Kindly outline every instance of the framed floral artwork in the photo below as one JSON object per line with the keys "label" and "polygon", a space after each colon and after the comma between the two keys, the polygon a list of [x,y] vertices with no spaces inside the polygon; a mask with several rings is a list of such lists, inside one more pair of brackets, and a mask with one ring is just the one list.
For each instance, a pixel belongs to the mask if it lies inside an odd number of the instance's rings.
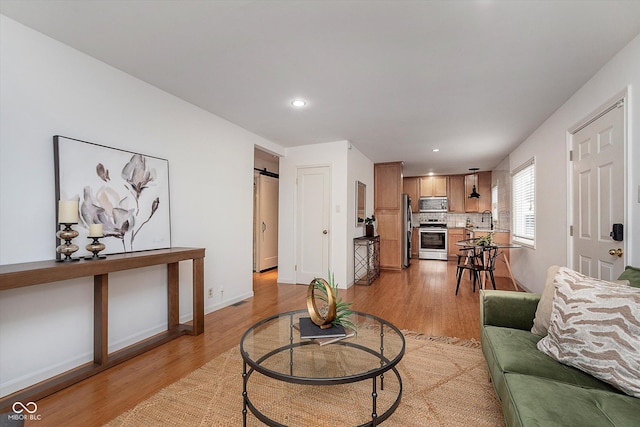
{"label": "framed floral artwork", "polygon": [[81,248],[73,255],[82,256],[91,255],[84,247],[92,241],[88,237],[90,224],[103,224],[104,238],[100,240],[106,247],[102,254],[131,252],[171,247],[170,236],[169,172],[168,160],[82,141],[62,136],[54,136],[55,181],[56,203],[60,200],[78,200],[78,224],[72,227],[80,234],[73,241]]}

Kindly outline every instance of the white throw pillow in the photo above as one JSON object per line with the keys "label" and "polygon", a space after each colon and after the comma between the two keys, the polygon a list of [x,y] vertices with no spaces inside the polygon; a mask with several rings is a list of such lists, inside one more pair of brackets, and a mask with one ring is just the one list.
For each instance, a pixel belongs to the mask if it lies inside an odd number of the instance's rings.
{"label": "white throw pillow", "polygon": [[550,320],[552,308],[553,300],[555,293],[554,279],[560,267],[557,265],[551,265],[548,269],[544,288],[536,310],[533,327],[532,327],[531,332],[540,336],[546,336]]}
{"label": "white throw pillow", "polygon": [[555,279],[555,293],[548,335],[538,342],[538,349],[561,363],[572,366],[592,375],[634,397],[640,397],[640,289],[587,277],[569,269],[561,267]]}

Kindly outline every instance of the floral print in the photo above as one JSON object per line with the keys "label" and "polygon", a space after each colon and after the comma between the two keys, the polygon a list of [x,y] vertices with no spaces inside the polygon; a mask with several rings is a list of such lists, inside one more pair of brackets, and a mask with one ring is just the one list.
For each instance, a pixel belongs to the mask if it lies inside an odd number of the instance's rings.
{"label": "floral print", "polygon": [[139,154],[134,154],[131,159],[124,167],[121,174],[122,178],[128,183],[129,189],[135,197],[137,203],[143,190],[146,188],[149,183],[155,180],[156,174],[154,169],[147,169],[145,158]]}
{"label": "floral print", "polygon": [[[105,237],[114,237],[122,240],[123,247],[125,252],[133,250],[135,237],[152,218],[156,212],[160,203],[160,198],[156,197],[151,204],[149,216],[140,221],[140,202],[143,191],[151,185],[156,178],[156,170],[147,168],[145,157],[139,154],[134,154],[122,170],[121,176],[125,181],[125,187],[129,194],[123,196],[112,186],[104,185],[94,192],[90,186],[86,186],[83,191],[84,197],[80,209],[81,218],[86,225],[101,223],[103,227]],[[106,183],[110,183],[109,170],[101,163],[97,163],[96,168],[96,173],[100,179]],[[141,224],[136,228],[137,223]]]}

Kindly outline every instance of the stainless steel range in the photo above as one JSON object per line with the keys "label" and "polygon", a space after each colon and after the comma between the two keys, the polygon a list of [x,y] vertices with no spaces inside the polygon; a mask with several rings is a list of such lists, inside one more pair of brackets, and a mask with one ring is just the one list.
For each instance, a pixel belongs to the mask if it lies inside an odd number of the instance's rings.
{"label": "stainless steel range", "polygon": [[419,234],[419,259],[445,260],[446,261],[448,257],[448,246],[447,223],[436,219],[430,219],[424,223],[420,223]]}

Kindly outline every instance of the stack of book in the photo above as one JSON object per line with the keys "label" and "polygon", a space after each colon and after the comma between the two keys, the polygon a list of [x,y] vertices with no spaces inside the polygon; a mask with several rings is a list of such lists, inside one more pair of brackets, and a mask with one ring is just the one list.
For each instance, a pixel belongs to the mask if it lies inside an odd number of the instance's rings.
{"label": "stack of book", "polygon": [[355,330],[347,329],[340,325],[332,325],[329,328],[323,329],[318,326],[308,317],[301,317],[297,325],[295,325],[300,332],[300,339],[310,339],[320,345],[324,345],[336,342],[345,338],[351,337],[355,335]]}

